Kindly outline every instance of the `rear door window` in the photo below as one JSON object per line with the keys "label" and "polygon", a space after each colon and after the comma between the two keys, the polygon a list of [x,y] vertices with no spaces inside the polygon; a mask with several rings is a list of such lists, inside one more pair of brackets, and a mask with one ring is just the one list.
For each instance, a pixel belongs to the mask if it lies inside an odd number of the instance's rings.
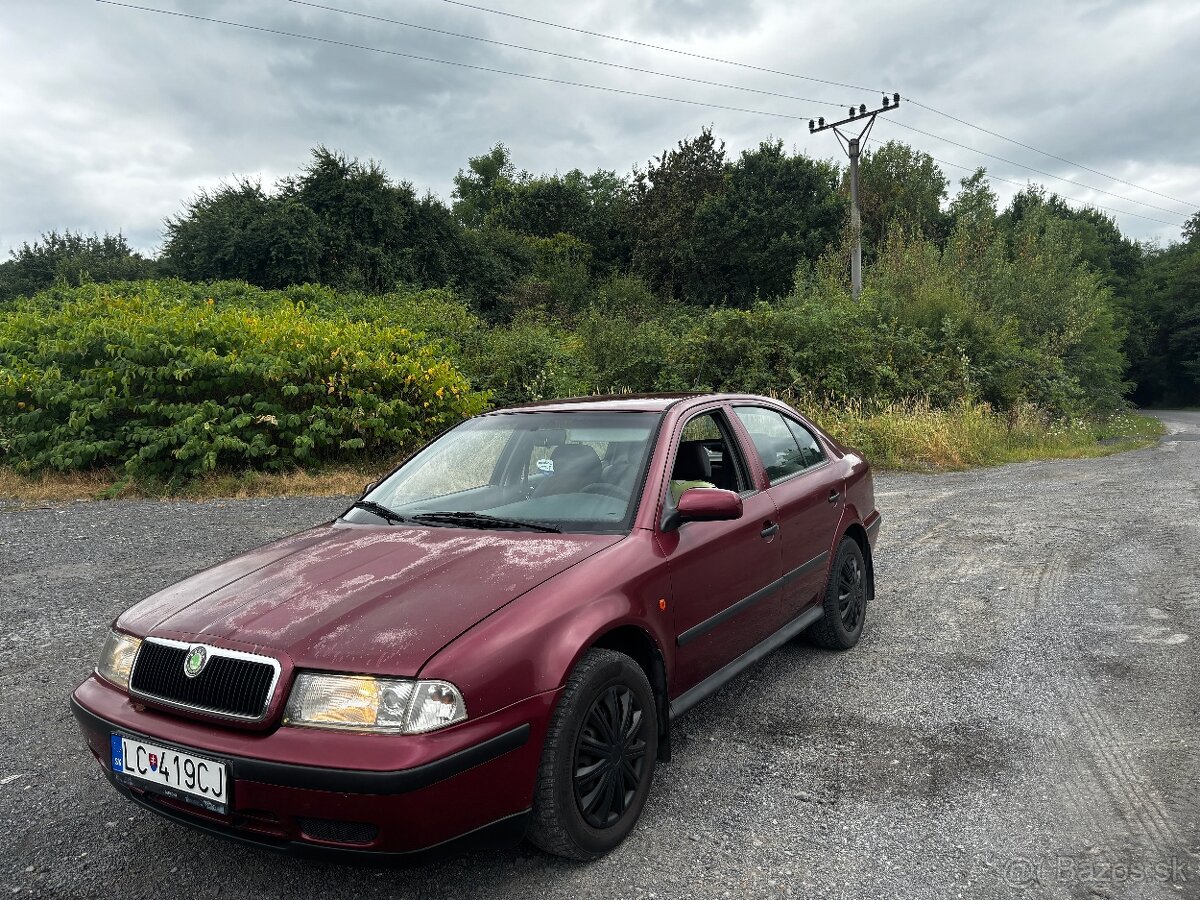
{"label": "rear door window", "polygon": [[806,465],[800,447],[785,418],[779,413],[762,407],[748,406],[735,406],[734,411],[750,435],[771,484],[775,483],[804,469]]}
{"label": "rear door window", "polygon": [[825,454],[820,444],[815,437],[805,426],[785,415],[784,419],[798,445],[805,467],[811,467],[819,465],[825,461]]}

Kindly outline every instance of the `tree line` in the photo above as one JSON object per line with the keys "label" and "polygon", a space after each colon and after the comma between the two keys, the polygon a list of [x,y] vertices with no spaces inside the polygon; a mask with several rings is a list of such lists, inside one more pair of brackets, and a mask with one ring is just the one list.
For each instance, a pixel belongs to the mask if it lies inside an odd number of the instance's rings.
{"label": "tree line", "polygon": [[[170,278],[196,282],[235,280],[271,290],[312,283],[367,296],[446,288],[481,321],[520,342],[533,335],[579,350],[571,359],[588,358],[589,383],[611,378],[604,387],[646,389],[679,380],[655,370],[656,334],[668,345],[696,342],[694,384],[730,383],[733,372],[749,387],[783,390],[800,383],[836,393],[883,391],[976,397],[1003,409],[1027,402],[1064,414],[1131,400],[1140,404],[1200,401],[1200,212],[1190,219],[1180,241],[1164,248],[1128,239],[1111,218],[1030,185],[1001,209],[982,169],[962,180],[952,201],[947,177],[929,156],[895,140],[864,153],[861,162],[866,289],[859,311],[845,313],[848,245],[846,172],[838,165],[789,151],[776,139],[733,157],[707,128],[624,175],[609,171],[534,174],[519,169],[502,143],[468,162],[455,178],[450,204],[390,175],[379,165],[318,146],[300,171],[269,186],[244,178],[195,194],[166,222],[162,252],[152,259],[133,251],[122,236],[53,232],[20,246],[0,268],[0,304],[60,284]],[[851,352],[873,354],[871,377],[838,374],[848,363],[828,356]],[[621,340],[603,330],[616,317],[641,351],[607,344]],[[837,346],[819,348],[821,321]]]}

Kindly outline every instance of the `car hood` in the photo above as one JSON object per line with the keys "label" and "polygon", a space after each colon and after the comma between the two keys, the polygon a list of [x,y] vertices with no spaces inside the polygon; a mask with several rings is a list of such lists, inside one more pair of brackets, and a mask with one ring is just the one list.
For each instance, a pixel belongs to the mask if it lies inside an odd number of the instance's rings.
{"label": "car hood", "polygon": [[155,635],[199,642],[213,640],[233,646],[286,653],[296,667],[411,676],[437,651],[473,625],[542,582],[622,538],[618,535],[565,535],[441,528],[359,526],[334,523],[305,531],[218,564],[149,597],[120,616],[117,627],[138,635]]}

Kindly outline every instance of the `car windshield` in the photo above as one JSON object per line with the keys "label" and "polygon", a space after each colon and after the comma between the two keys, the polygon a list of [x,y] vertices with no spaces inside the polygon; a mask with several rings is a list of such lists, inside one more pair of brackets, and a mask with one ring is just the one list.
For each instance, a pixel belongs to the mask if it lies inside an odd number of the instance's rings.
{"label": "car windshield", "polygon": [[[661,413],[613,411],[505,413],[474,418],[444,434],[370,491],[344,518],[348,521],[377,524],[383,521],[452,527],[519,528],[526,526],[568,532],[623,532],[629,529],[644,477],[647,456]],[[446,514],[477,513],[477,518]]]}

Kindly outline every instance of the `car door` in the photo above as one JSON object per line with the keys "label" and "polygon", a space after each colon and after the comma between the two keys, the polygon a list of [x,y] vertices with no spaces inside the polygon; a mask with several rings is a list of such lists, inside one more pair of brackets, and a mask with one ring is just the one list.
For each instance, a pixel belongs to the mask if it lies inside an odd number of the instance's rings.
{"label": "car door", "polygon": [[782,622],[790,620],[815,601],[824,588],[834,533],[840,521],[844,503],[842,473],[813,433],[800,421],[777,410],[755,405],[736,405],[733,410],[764,467],[769,485],[766,492],[777,506],[783,557]]}
{"label": "car door", "polygon": [[[737,521],[690,521],[658,532],[656,538],[670,572],[676,648],[673,687],[679,692],[689,689],[767,637],[778,627],[782,551],[777,534],[775,505],[768,493],[756,489],[724,412],[719,407],[703,410],[681,423],[673,436],[662,500],[664,514],[675,507],[671,480],[679,487],[717,485],[709,479],[715,477],[742,497],[743,513]],[[717,473],[706,478],[698,447],[702,447],[710,465],[718,462]],[[680,454],[681,445],[693,452]]]}

